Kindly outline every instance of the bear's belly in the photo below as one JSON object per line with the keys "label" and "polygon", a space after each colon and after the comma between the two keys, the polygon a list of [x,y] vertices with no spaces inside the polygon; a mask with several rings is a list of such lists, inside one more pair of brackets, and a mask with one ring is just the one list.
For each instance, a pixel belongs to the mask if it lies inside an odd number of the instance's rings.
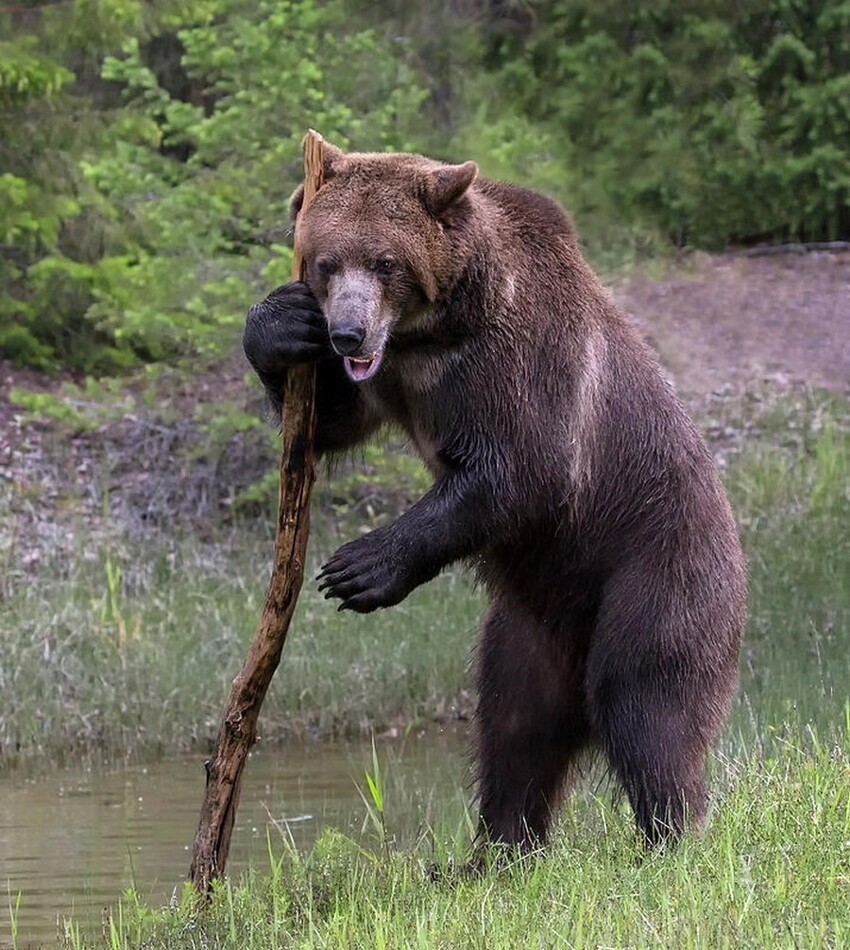
{"label": "bear's belly", "polygon": [[541,624],[553,630],[592,627],[601,599],[605,576],[593,566],[581,562],[578,545],[541,527],[521,538],[512,539],[510,543],[487,545],[475,563],[476,572],[491,594],[507,593],[525,606]]}

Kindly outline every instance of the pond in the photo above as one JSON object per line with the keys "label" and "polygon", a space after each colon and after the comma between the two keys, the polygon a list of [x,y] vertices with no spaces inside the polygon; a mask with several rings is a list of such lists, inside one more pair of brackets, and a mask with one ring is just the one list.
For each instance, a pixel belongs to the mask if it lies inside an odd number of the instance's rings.
{"label": "pond", "polygon": [[[203,755],[164,759],[155,763],[107,768],[69,769],[30,777],[17,772],[0,777],[0,948],[12,943],[11,913],[20,892],[17,920],[19,947],[55,944],[64,919],[71,915],[86,930],[100,929],[104,908],[114,905],[127,887],[134,886],[144,901],[154,906],[165,904],[186,879],[204,786]],[[283,850],[282,834],[290,835],[299,849],[307,849],[324,827],[332,826],[356,837],[364,833],[365,809],[357,787],[366,788],[365,770],[373,771],[371,743],[327,743],[258,748],[246,767],[228,871],[232,874],[252,864],[262,869],[268,866],[268,836],[277,855]],[[412,735],[402,740],[377,743],[386,792],[389,829],[403,838],[413,836],[424,823],[436,821],[435,803],[452,802],[459,810],[468,792],[464,734],[453,730]]]}

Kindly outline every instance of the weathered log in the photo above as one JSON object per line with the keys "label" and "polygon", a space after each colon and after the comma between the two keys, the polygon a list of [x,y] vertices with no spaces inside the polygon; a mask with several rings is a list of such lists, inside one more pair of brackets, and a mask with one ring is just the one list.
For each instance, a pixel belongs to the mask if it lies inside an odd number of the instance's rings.
{"label": "weathered log", "polygon": [[[205,763],[206,783],[189,875],[199,894],[208,897],[213,880],[224,875],[240,796],[242,775],[249,751],[257,740],[257,721],[268,687],[278,666],[303,579],[308,534],[310,497],[314,478],[313,442],[315,427],[315,367],[309,365],[296,367],[288,371],[283,402],[279,505],[273,568],[260,621],[243,667],[233,682],[211,756]],[[323,182],[323,138],[311,129],[303,141],[305,184],[303,208],[307,206]],[[304,265],[299,251],[296,231],[293,278],[304,279]]]}

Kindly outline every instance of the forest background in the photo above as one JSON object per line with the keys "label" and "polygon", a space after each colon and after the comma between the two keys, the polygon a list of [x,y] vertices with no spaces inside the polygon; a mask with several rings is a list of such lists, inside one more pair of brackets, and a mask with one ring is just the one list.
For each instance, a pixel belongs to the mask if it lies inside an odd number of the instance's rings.
{"label": "forest background", "polygon": [[143,0],[4,0],[0,5],[0,354],[22,366],[102,374],[163,361],[208,365],[234,348],[247,304],[290,274],[288,197],[300,178],[300,138],[312,126],[341,147],[364,150],[413,150],[452,160],[475,158],[485,174],[543,188],[572,212],[590,255],[598,264],[681,247],[716,249],[767,242],[830,241],[850,237],[850,2],[798,0],[664,0],[651,4],[593,0]]}

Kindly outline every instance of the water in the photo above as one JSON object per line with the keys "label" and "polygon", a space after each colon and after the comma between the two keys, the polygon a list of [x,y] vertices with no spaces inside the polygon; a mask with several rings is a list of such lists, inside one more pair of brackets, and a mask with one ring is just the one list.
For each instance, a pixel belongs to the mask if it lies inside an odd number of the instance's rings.
{"label": "water", "polygon": [[[22,894],[18,915],[18,946],[55,944],[63,919],[71,915],[87,930],[100,928],[104,908],[114,905],[126,887],[134,886],[149,905],[164,905],[186,879],[204,786],[203,756],[171,758],[153,764],[102,769],[62,770],[33,778],[13,773],[0,779],[0,948],[11,942],[9,889],[13,906],[18,892]],[[257,750],[247,765],[228,869],[231,874],[249,865],[268,866],[267,832],[279,854],[281,829],[287,827],[299,849],[308,847],[323,828],[331,825],[355,836],[361,835],[365,811],[356,786],[365,788],[364,771],[372,768],[370,744],[319,743]],[[451,733],[408,737],[404,742],[378,743],[379,758],[388,790],[387,812],[392,830],[412,835],[425,820],[434,821],[434,801],[462,798],[466,771],[463,736]]]}

